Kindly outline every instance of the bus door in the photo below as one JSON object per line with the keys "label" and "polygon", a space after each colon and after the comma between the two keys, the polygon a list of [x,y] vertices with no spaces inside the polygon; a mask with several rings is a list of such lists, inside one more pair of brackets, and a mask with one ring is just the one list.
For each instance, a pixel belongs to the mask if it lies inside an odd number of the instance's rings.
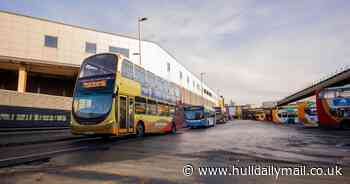
{"label": "bus door", "polygon": [[135,102],[134,104],[134,99],[133,97],[129,97],[128,101],[129,99],[128,114],[128,131],[129,133],[133,133],[134,131],[134,108],[135,110],[134,106]]}
{"label": "bus door", "polygon": [[207,120],[209,121],[208,125],[209,123],[209,126],[214,126],[216,122],[215,121],[215,112],[209,111],[207,113]]}
{"label": "bus door", "polygon": [[118,112],[119,116],[119,133],[132,133],[134,130],[133,122],[134,118],[134,98],[129,98],[125,96],[119,96],[119,108]]}

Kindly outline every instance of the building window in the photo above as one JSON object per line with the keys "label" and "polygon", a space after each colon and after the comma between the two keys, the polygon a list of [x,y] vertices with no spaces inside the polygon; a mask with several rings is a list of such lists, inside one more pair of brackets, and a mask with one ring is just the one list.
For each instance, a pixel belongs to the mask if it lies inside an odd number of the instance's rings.
{"label": "building window", "polygon": [[58,46],[58,37],[53,36],[45,35],[45,46],[48,47],[57,48]]}
{"label": "building window", "polygon": [[211,92],[210,92],[206,89],[204,89],[204,93],[207,95],[211,97],[212,96]]}
{"label": "building window", "polygon": [[180,79],[181,81],[183,76],[181,70],[179,73],[179,74]]}
{"label": "building window", "polygon": [[109,46],[109,52],[118,53],[123,55],[129,58],[129,49],[117,47],[111,46]]}
{"label": "building window", "polygon": [[189,76],[187,76],[187,82],[189,85],[190,81]]}
{"label": "building window", "polygon": [[171,63],[167,62],[167,71],[170,72],[170,64]]}
{"label": "building window", "polygon": [[88,53],[96,53],[97,48],[96,43],[94,43],[86,42],[85,47],[85,52]]}

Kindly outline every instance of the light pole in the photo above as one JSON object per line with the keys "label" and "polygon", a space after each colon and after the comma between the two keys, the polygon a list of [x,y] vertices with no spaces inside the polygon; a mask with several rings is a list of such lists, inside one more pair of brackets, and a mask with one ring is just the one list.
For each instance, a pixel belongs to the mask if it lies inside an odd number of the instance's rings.
{"label": "light pole", "polygon": [[203,90],[203,75],[205,75],[205,73],[203,72],[200,73],[201,79],[201,91],[202,101],[202,105],[204,105],[204,101]]}
{"label": "light pole", "polygon": [[148,19],[145,17],[139,17],[138,20],[138,32],[139,46],[139,62],[140,66],[142,64],[141,59],[141,30],[140,25],[141,27],[141,22],[145,21]]}

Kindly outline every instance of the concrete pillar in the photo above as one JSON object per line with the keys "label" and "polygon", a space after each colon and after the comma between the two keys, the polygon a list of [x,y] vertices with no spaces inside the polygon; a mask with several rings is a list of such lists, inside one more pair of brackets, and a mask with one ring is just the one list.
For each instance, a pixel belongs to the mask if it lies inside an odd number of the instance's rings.
{"label": "concrete pillar", "polygon": [[27,74],[27,73],[25,65],[20,65],[18,71],[18,86],[17,91],[22,93],[26,91]]}

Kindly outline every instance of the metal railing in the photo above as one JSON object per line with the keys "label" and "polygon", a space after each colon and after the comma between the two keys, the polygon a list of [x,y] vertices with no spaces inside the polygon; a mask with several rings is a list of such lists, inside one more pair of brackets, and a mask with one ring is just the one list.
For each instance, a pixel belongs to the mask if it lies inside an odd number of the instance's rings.
{"label": "metal railing", "polygon": [[307,89],[314,87],[319,84],[328,80],[340,74],[349,70],[350,70],[350,65],[346,65],[337,69],[333,72],[327,74],[316,80],[309,82],[304,85],[303,85],[295,90],[294,90],[287,95],[288,96],[282,99],[283,100],[289,97]]}

